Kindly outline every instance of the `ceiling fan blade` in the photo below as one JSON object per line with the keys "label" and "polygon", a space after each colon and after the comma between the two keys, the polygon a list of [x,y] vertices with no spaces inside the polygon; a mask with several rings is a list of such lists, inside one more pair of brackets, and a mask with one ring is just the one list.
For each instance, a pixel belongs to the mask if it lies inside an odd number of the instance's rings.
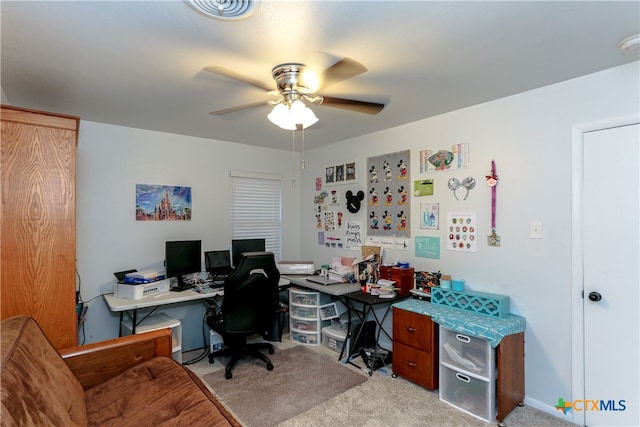
{"label": "ceiling fan blade", "polygon": [[358,62],[350,58],[344,58],[331,66],[324,71],[321,77],[321,87],[324,88],[328,86],[354,77],[367,71],[366,67]]}
{"label": "ceiling fan blade", "polygon": [[260,102],[257,102],[234,107],[227,108],[210,112],[210,115],[218,116],[223,115],[256,107],[266,105],[272,104],[273,101],[264,101]]}
{"label": "ceiling fan blade", "polygon": [[212,73],[213,73],[242,82],[246,84],[251,85],[257,87],[266,91],[274,91],[274,86],[269,86],[260,81],[246,76],[221,66],[208,66],[203,69]]}
{"label": "ceiling fan blade", "polygon": [[384,108],[384,104],[362,101],[347,99],[324,96],[322,97],[322,101],[318,103],[320,105],[354,111],[362,113],[374,115],[379,113]]}

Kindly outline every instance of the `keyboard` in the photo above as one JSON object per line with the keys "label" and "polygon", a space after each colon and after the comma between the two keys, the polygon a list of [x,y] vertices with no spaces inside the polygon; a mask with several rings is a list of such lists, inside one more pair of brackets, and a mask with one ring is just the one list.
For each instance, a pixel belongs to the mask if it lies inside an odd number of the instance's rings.
{"label": "keyboard", "polygon": [[170,291],[177,292],[181,292],[192,289],[196,286],[192,284],[188,284],[188,285],[181,286],[177,286],[170,288]]}

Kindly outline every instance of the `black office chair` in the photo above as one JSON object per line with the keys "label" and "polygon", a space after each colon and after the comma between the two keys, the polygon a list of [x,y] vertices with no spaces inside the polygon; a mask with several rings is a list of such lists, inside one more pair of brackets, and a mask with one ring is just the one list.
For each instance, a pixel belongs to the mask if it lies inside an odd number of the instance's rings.
{"label": "black office chair", "polygon": [[223,337],[225,345],[224,351],[210,355],[209,360],[213,364],[213,356],[224,354],[232,355],[225,369],[225,379],[232,379],[232,369],[239,360],[246,356],[252,356],[264,361],[268,370],[272,370],[274,366],[266,355],[258,349],[267,349],[270,355],[274,353],[274,346],[268,342],[252,343],[247,343],[247,337],[258,333],[263,335],[272,329],[278,305],[278,286],[280,275],[272,252],[249,252],[242,254],[238,264],[225,281],[224,288],[224,298],[221,306],[222,316],[222,323],[215,328]]}

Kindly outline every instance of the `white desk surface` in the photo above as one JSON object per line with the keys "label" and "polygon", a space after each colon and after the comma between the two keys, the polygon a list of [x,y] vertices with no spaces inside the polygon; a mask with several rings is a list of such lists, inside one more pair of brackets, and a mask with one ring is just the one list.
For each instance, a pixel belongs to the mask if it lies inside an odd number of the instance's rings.
{"label": "white desk surface", "polygon": [[281,277],[289,280],[291,284],[318,291],[327,294],[335,296],[340,296],[361,290],[360,284],[356,283],[345,283],[329,285],[324,285],[308,281],[307,278],[313,276],[307,275],[285,275]]}
{"label": "white desk surface", "polygon": [[[216,292],[202,293],[190,289],[180,292],[175,292],[171,291],[166,293],[145,297],[140,299],[118,298],[111,294],[104,294],[104,299],[109,307],[110,311],[117,312],[157,306],[203,299],[210,298],[224,294],[222,290]],[[289,286],[289,280],[285,278],[281,278],[279,284],[280,287]]]}

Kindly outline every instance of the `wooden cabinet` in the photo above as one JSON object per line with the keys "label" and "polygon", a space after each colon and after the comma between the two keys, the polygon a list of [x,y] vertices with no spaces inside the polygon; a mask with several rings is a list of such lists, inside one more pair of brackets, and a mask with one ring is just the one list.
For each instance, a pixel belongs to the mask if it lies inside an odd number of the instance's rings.
{"label": "wooden cabinet", "polygon": [[429,316],[393,307],[393,355],[392,359],[393,373],[432,390],[437,389],[439,384],[438,327]]}
{"label": "wooden cabinet", "polygon": [[496,392],[497,408],[496,419],[502,421],[517,406],[523,404],[525,395],[525,386],[524,371],[525,373],[524,359],[525,355],[524,350],[525,343],[524,338],[524,332],[515,334],[507,335],[501,340],[496,350],[497,376],[496,382],[497,388]]}
{"label": "wooden cabinet", "polygon": [[0,290],[2,319],[18,314],[26,314],[35,318],[52,344],[58,349],[77,345],[77,324],[75,308],[76,222],[75,186],[77,137],[79,118],[5,106],[1,107],[1,144],[0,161],[2,183],[1,230],[0,248],[1,260]]}
{"label": "wooden cabinet", "polygon": [[400,295],[408,295],[415,286],[414,268],[401,268],[393,266],[380,266],[380,279],[392,280],[396,282],[396,286],[398,289],[397,293]]}

